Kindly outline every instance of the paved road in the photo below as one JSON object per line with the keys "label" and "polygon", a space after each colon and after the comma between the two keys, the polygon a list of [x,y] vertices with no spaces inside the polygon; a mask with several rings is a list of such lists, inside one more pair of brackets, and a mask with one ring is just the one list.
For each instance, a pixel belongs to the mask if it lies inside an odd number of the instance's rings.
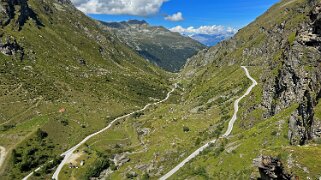
{"label": "paved road", "polygon": [[120,120],[128,117],[136,113],[142,112],[152,105],[157,105],[164,102],[168,100],[170,96],[175,90],[178,86],[178,84],[174,84],[174,86],[171,91],[168,92],[166,97],[162,100],[155,103],[152,103],[148,104],[143,108],[139,110],[135,111],[131,113],[117,118],[112,121],[108,126],[101,130],[88,136],[79,143],[67,151],[60,155],[65,157],[59,165],[52,177],[52,179],[54,179],[58,180],[58,178],[59,174],[63,167],[67,162],[69,158],[70,158],[74,151],[82,145],[87,141],[93,137],[111,128],[114,123]]}
{"label": "paved road", "polygon": [[[256,80],[250,76],[248,69],[244,66],[241,66],[244,70],[247,77],[252,81],[252,85],[248,88],[244,95],[237,99],[234,103],[234,114],[229,123],[227,131],[222,136],[222,137],[226,137],[230,135],[233,129],[234,124],[237,119],[237,114],[239,107],[238,105],[240,101],[252,91],[252,90],[257,84]],[[159,179],[161,180],[165,180],[172,176],[174,174],[189,161],[197,156],[208,147],[209,147],[209,145],[216,142],[216,139],[213,140],[207,143],[195,151],[189,156],[180,163],[174,168],[166,174]]]}
{"label": "paved road", "polygon": [[0,146],[0,170],[1,168],[1,167],[3,164],[6,157],[6,149],[4,147]]}

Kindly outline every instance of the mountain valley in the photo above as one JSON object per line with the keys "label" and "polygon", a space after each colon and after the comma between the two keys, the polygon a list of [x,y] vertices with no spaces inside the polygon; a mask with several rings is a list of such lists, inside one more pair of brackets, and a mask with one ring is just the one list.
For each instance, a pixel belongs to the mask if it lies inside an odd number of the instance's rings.
{"label": "mountain valley", "polygon": [[172,32],[162,27],[154,27],[143,21],[131,21],[116,23],[99,22],[90,18],[80,11],[68,0],[1,0],[0,8],[0,179],[93,179],[268,179],[321,179],[321,57],[321,2],[317,0],[282,0],[232,37],[208,48],[192,39]]}

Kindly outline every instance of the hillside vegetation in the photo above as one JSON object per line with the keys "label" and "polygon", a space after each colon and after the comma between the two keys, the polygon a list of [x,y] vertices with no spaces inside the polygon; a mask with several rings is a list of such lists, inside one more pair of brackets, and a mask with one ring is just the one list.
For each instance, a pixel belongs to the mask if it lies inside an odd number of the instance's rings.
{"label": "hillside vegetation", "polygon": [[[170,179],[243,179],[256,178],[260,176],[258,168],[254,166],[253,160],[262,155],[276,157],[283,163],[285,171],[301,178],[319,179],[320,175],[320,160],[311,155],[312,151],[316,156],[321,152],[320,139],[319,101],[320,95],[320,33],[319,24],[320,12],[316,1],[284,0],[274,6],[248,26],[241,30],[231,39],[202,52],[190,59],[179,75],[180,88],[167,104],[145,113],[138,118],[132,118],[105,134],[89,143],[91,149],[125,156],[124,160],[112,174],[104,175],[112,179],[139,178],[157,179],[169,171],[198,148],[209,141],[218,137],[226,130],[228,121],[233,113],[233,103],[249,86],[251,82],[246,77],[240,66],[247,66],[251,74],[259,83],[248,96],[241,101],[236,125],[232,132],[232,136],[218,141],[200,155],[186,165]],[[81,170],[65,168],[66,177],[72,177],[81,172]]]}
{"label": "hillside vegetation", "polygon": [[[120,115],[138,109],[149,102],[164,98],[171,83],[178,82],[178,87],[166,102],[149,108],[145,111],[137,113],[118,122],[108,130],[94,137],[78,148],[59,174],[59,179],[157,179],[168,172],[197,149],[213,139],[219,139],[169,179],[258,179],[262,174],[252,161],[262,156],[273,157],[282,163],[285,171],[300,179],[319,179],[321,175],[321,138],[321,112],[320,108],[321,88],[321,26],[321,6],[319,1],[311,0],[282,0],[246,27],[242,29],[231,39],[205,50],[190,58],[178,75],[169,74],[148,63],[119,42],[114,36],[100,30],[96,23],[74,9],[67,1],[52,2],[29,0],[28,4],[34,12],[27,13],[30,17],[23,26],[17,24],[18,14],[9,23],[3,18],[3,40],[8,33],[12,36],[7,41],[14,53],[7,53],[2,49],[1,89],[3,103],[1,107],[1,145],[10,151],[1,175],[3,179],[19,179],[41,164],[45,164],[44,168],[33,175],[32,179],[50,178],[55,168],[61,159],[58,155],[80,141],[87,135],[101,128]],[[258,85],[240,102],[238,118],[230,137],[218,138],[224,133],[233,114],[233,104],[246,90],[252,84],[240,66],[246,66]]]}
{"label": "hillside vegetation", "polygon": [[[53,1],[46,0],[12,1],[0,1],[0,110],[0,144],[9,152],[4,165],[0,170],[1,179],[20,179],[32,170],[54,158],[89,134],[101,129],[114,118],[142,107],[149,102],[164,98],[171,82],[167,81],[170,74],[149,63],[123,44],[110,34],[101,30],[94,21],[90,19],[80,12],[68,1],[57,0]],[[45,137],[37,137],[38,132],[44,132]]]}

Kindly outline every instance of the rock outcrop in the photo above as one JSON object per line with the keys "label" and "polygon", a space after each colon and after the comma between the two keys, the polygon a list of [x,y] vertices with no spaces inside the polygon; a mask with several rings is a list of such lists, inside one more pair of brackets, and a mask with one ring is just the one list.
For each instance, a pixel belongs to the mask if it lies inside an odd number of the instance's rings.
{"label": "rock outcrop", "polygon": [[260,175],[259,180],[295,180],[295,176],[291,175],[286,172],[285,171],[281,161],[277,158],[275,158],[268,156],[261,156],[253,160],[253,163],[255,167],[258,167]]}
{"label": "rock outcrop", "polygon": [[16,26],[17,25],[19,31],[22,27],[23,27],[27,20],[30,19],[34,20],[37,26],[43,26],[43,25],[38,17],[34,11],[30,8],[28,4],[28,0],[1,0],[0,9],[0,25],[5,26],[7,26],[11,21],[15,21]]}
{"label": "rock outcrop", "polygon": [[130,157],[129,159],[126,153],[122,153],[124,154],[116,154],[113,159],[113,161],[115,165],[115,166],[119,167],[126,163],[130,161]]}
{"label": "rock outcrop", "polygon": [[17,42],[13,37],[6,37],[3,43],[0,38],[0,52],[5,55],[10,56],[15,55],[18,59],[22,60],[24,55],[24,50]]}
{"label": "rock outcrop", "polygon": [[309,140],[315,138],[313,137],[319,135],[315,133],[320,127],[313,126],[314,122],[314,109],[321,97],[321,38],[320,21],[321,23],[320,5],[316,5],[311,12],[309,21],[303,24],[300,30],[296,34],[296,39],[293,43],[288,45],[283,55],[282,67],[279,69],[278,74],[275,79],[274,92],[274,100],[279,100],[271,103],[270,110],[270,114],[273,115],[279,112],[280,110],[290,106],[294,103],[299,103],[298,108],[294,111],[289,119],[289,140],[292,145],[303,145]]}

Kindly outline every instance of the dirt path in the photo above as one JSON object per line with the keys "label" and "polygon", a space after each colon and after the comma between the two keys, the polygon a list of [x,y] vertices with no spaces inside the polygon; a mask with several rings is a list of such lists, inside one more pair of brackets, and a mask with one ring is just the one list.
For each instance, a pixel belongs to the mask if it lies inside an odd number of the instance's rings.
{"label": "dirt path", "polygon": [[18,114],[14,116],[8,120],[0,124],[0,126],[4,125],[9,123],[18,117],[19,117],[23,115],[29,111],[37,107],[38,107],[38,106],[42,100],[44,98],[40,97],[38,98],[38,102],[34,105],[25,110],[26,111],[21,112]]}

